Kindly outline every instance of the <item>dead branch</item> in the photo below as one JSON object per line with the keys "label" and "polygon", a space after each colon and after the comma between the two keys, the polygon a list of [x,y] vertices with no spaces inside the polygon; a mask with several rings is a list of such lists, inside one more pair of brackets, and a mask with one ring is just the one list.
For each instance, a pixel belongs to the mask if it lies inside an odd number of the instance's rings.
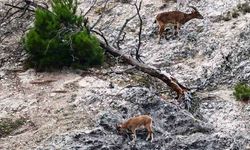
{"label": "dead branch", "polygon": [[[140,29],[138,34],[139,38],[139,42],[137,47],[136,50],[136,59],[141,62],[143,62],[140,58],[139,54],[139,50],[141,45],[141,40],[142,24],[142,19],[140,13],[142,2],[142,0],[141,0],[138,7],[137,2],[137,0],[134,5],[136,7],[137,13],[131,17],[125,20],[124,24],[123,25],[119,31],[118,35],[114,41],[112,45],[118,49],[118,50],[122,49],[120,47],[120,42],[121,42],[125,39],[126,33],[125,31],[124,33],[124,30],[128,23],[138,15],[140,22]],[[122,39],[121,37],[122,35]]]}
{"label": "dead branch", "polygon": [[34,8],[38,8],[48,10],[49,7],[47,3],[43,2],[38,2],[40,3],[28,0],[23,0],[26,4],[27,5],[30,7],[33,6]]}
{"label": "dead branch", "polygon": [[[4,17],[3,17],[1,22],[3,22],[3,19],[4,21],[7,16],[8,16],[10,12],[13,8],[11,8],[13,7],[9,8]],[[22,0],[21,2],[19,2],[15,5],[18,5],[22,3]],[[7,5],[6,3],[5,5]]]}
{"label": "dead branch", "polygon": [[[117,36],[112,45],[115,46],[118,50],[122,49],[120,47],[120,43],[122,40],[120,38],[125,28],[130,21],[138,15],[136,14],[131,17],[125,20],[125,21],[119,32],[118,36]],[[125,38],[124,36],[123,39]]]}
{"label": "dead branch", "polygon": [[39,79],[31,81],[30,80],[30,84],[45,84],[57,81],[56,79]]}
{"label": "dead branch", "polygon": [[97,31],[92,29],[91,32],[92,32],[98,35],[102,38],[104,39],[102,40],[104,40],[106,45],[110,45],[109,44],[106,38],[101,30],[99,30]]}
{"label": "dead branch", "polygon": [[139,17],[140,25],[138,36],[138,45],[136,49],[136,60],[140,61],[138,62],[143,62],[140,57],[139,51],[141,46],[141,40],[142,26],[143,22],[142,24],[142,19],[140,13],[141,6],[142,4],[142,0],[141,0],[139,4],[139,8],[137,5],[138,4],[134,4],[136,8],[138,17]]}
{"label": "dead branch", "polygon": [[94,0],[93,4],[92,4],[88,10],[87,10],[83,16],[83,18],[90,12],[95,5],[97,1],[98,0]]}
{"label": "dead branch", "polygon": [[191,102],[192,98],[187,88],[179,83],[177,80],[170,75],[163,71],[158,71],[157,68],[151,67],[141,63],[134,59],[130,56],[122,53],[121,51],[117,50],[114,48],[105,44],[103,41],[100,41],[101,45],[101,47],[114,56],[119,57],[126,62],[131,65],[135,66],[135,68],[141,71],[159,79],[168,85],[172,90],[176,92],[178,101],[179,101],[183,100],[186,108],[189,109],[191,108]]}
{"label": "dead branch", "polygon": [[[7,3],[3,5],[8,6],[5,8],[9,8],[6,11],[6,12],[2,18],[1,17],[0,23],[0,27],[2,28],[7,27],[5,28],[11,27],[11,28],[15,26],[21,27],[16,24],[12,25],[11,22],[18,19],[24,19],[24,14],[25,16],[26,14],[25,19],[27,19],[27,17],[32,17],[30,16],[34,15],[34,9],[30,7],[30,3],[28,1],[22,0],[15,1],[17,2],[12,1],[12,3]],[[13,34],[13,30],[4,30],[4,31],[0,36],[0,42],[2,42],[11,34]],[[25,30],[27,27],[28,26],[24,26],[25,29],[21,29],[21,31]],[[32,13],[27,13],[30,12]]]}
{"label": "dead branch", "polygon": [[[2,23],[7,20],[9,21],[7,22],[5,23],[8,24],[12,22],[14,20],[18,18],[19,18],[23,17],[26,13],[28,11],[34,13],[36,8],[44,9],[48,10],[48,5],[45,3],[44,2],[38,3],[28,0],[22,0],[18,2],[15,4],[11,4],[7,3],[4,5],[10,7],[3,18],[1,19],[1,23]],[[13,18],[12,17],[16,15],[16,14],[20,13],[21,13],[20,15]],[[17,10],[11,13],[11,12],[13,9],[17,9]],[[11,17],[13,19],[10,19]]]}
{"label": "dead branch", "polygon": [[115,21],[115,17],[112,18],[112,19],[107,22],[102,23],[99,28],[100,31],[102,31],[106,29],[110,29],[110,27]]}
{"label": "dead branch", "polygon": [[112,7],[108,9],[107,8],[107,7],[109,0],[106,0],[103,8],[103,11],[97,20],[90,28],[90,30],[95,28],[99,23],[103,17],[104,13],[110,11],[118,5],[115,5]]}
{"label": "dead branch", "polygon": [[[103,16],[103,13],[101,13],[101,14],[97,20],[90,28],[90,30],[96,27],[101,20]],[[106,6],[108,1],[106,1],[104,7],[104,11],[106,8]]]}
{"label": "dead branch", "polygon": [[140,63],[131,57],[131,56],[124,54],[120,51],[119,51],[112,47],[105,44],[104,42],[100,41],[101,43],[101,47],[106,50],[110,53],[115,56],[119,56],[126,62],[131,65],[135,66],[135,68],[141,71],[159,79],[166,83],[169,87],[177,93],[178,98],[186,92],[188,88],[187,88],[179,83],[176,83],[177,80],[175,78],[175,81],[173,80],[174,78],[170,76],[169,77],[166,73],[158,71],[157,68],[150,67],[144,64]]}
{"label": "dead branch", "polygon": [[67,93],[69,91],[65,90],[53,90],[55,91],[51,91],[51,93]]}
{"label": "dead branch", "polygon": [[[27,9],[25,8],[29,5],[19,6],[18,5],[22,3],[18,3],[17,5],[7,4],[4,5],[7,6],[21,10]],[[29,8],[28,10],[34,12],[34,10]]]}
{"label": "dead branch", "polygon": [[[33,12],[35,11],[29,8],[27,7],[29,6],[24,5],[26,6],[18,6],[9,4],[5,4],[5,6],[13,7],[9,9],[4,17],[2,18],[1,23],[2,23],[6,20],[7,20],[13,16],[14,16],[18,13],[23,12],[20,16],[20,17],[24,16],[22,15],[25,14],[27,10]],[[11,19],[7,22],[5,23],[8,24],[12,21],[18,18],[19,17],[15,17]],[[10,12],[12,9],[13,8],[19,9],[15,11],[16,12],[10,13]]]}

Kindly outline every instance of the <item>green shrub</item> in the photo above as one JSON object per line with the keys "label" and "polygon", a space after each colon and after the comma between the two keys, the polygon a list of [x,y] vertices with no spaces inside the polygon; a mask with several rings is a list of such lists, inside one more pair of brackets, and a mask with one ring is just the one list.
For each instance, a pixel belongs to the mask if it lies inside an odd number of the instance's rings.
{"label": "green shrub", "polygon": [[46,10],[40,9],[36,10],[35,17],[34,27],[27,33],[24,39],[24,47],[26,51],[29,55],[27,62],[30,67],[34,67],[38,70],[55,69],[59,69],[64,66],[83,67],[83,68],[102,64],[104,57],[103,51],[96,37],[90,35],[87,29],[83,25],[83,18],[76,15],[77,4],[77,0],[63,0],[65,1],[57,0],[52,0],[52,12]]}
{"label": "green shrub", "polygon": [[250,100],[250,87],[246,84],[242,83],[238,83],[234,88],[234,93],[233,93],[236,98],[236,100]]}
{"label": "green shrub", "polygon": [[3,118],[1,119],[0,120],[0,138],[3,137],[4,137],[12,133],[12,132],[20,127],[25,124],[26,120],[24,118],[20,118],[14,121],[11,119],[7,118]]}

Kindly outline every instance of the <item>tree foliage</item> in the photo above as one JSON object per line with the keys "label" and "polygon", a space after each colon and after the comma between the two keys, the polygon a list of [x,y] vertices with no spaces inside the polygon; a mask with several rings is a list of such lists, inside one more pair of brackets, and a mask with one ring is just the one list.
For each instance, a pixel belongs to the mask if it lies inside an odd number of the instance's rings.
{"label": "tree foliage", "polygon": [[234,88],[234,93],[233,93],[237,100],[250,100],[250,87],[246,84],[242,83],[238,83]]}
{"label": "tree foliage", "polygon": [[77,0],[63,0],[65,1],[57,0],[52,0],[52,11],[41,9],[37,9],[35,15],[35,19],[34,26],[26,35],[24,39],[24,47],[28,54],[29,54],[28,63],[30,66],[40,70],[60,68],[64,66],[86,67],[98,65],[102,64],[104,58],[103,51],[96,37],[90,35],[87,29],[83,25],[83,17],[76,15],[77,5]]}

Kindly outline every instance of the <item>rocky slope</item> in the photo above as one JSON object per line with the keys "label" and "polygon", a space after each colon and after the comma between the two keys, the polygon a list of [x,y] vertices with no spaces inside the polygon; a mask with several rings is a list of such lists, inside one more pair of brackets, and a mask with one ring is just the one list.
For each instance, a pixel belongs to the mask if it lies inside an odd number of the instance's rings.
{"label": "rocky slope", "polygon": [[[0,67],[0,118],[10,118],[14,120],[22,117],[26,119],[25,123],[8,136],[0,138],[0,149],[174,149],[209,149],[236,149],[245,150],[250,148],[250,114],[249,103],[236,102],[232,94],[233,85],[239,81],[250,82],[250,13],[243,14],[228,21],[223,20],[224,14],[236,8],[238,4],[245,1],[219,0],[215,2],[211,0],[205,0],[197,2],[191,1],[192,5],[197,7],[205,19],[201,20],[192,20],[182,27],[179,39],[171,37],[167,40],[162,39],[161,44],[157,44],[157,29],[153,19],[158,12],[175,9],[175,4],[171,4],[163,10],[159,10],[163,2],[159,1],[144,0],[141,12],[143,23],[141,54],[146,57],[142,59],[146,63],[167,71],[195,92],[199,105],[196,112],[192,114],[178,106],[173,98],[169,93],[159,94],[159,85],[165,86],[158,81],[136,71],[132,70],[131,74],[116,74],[115,72],[125,70],[128,66],[117,63],[113,66],[106,65],[101,68],[87,71],[65,69],[59,72],[47,73],[38,73],[31,69],[27,70],[20,70],[24,55],[18,45],[18,40],[15,35],[22,35],[18,32],[11,36],[1,44]],[[113,9],[103,14],[102,19],[97,27],[102,29],[110,43],[114,40],[126,19],[136,13],[134,6],[118,2],[110,3],[109,7],[116,5]],[[152,143],[145,141],[146,135],[145,130],[139,130],[136,146],[130,143],[131,137],[127,135],[119,135],[114,128],[116,124],[136,115],[149,113],[153,118],[154,139]],[[137,39],[139,20],[135,17],[125,29],[126,36],[121,45],[122,51],[129,54],[137,45]],[[99,17],[97,13],[101,7],[102,1],[98,1],[98,5],[89,15],[90,21],[95,22]],[[84,10],[90,6],[93,1],[81,1],[80,8]],[[181,8],[182,12],[191,10],[186,8]]]}

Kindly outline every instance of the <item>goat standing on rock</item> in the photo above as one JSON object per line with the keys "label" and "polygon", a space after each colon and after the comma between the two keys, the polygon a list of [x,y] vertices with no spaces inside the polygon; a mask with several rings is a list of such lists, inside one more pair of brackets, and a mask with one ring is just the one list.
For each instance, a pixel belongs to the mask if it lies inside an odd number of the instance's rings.
{"label": "goat standing on rock", "polygon": [[146,115],[138,115],[140,116],[133,117],[127,120],[126,122],[119,125],[117,125],[117,129],[119,133],[120,132],[126,130],[131,130],[133,134],[133,138],[132,143],[135,143],[136,137],[137,139],[136,134],[136,130],[142,127],[146,128],[148,133],[146,140],[149,140],[150,136],[151,138],[151,142],[153,141],[153,137],[152,124],[152,118],[150,116]]}
{"label": "goat standing on rock", "polygon": [[194,9],[193,10],[190,14],[189,14],[178,11],[174,11],[166,12],[161,13],[156,16],[156,20],[158,24],[159,28],[159,39],[158,43],[160,43],[161,38],[167,24],[173,24],[175,29],[175,35],[179,34],[180,27],[190,20],[195,18],[199,19],[203,19],[203,17],[198,11],[195,7],[191,6],[188,6]]}

